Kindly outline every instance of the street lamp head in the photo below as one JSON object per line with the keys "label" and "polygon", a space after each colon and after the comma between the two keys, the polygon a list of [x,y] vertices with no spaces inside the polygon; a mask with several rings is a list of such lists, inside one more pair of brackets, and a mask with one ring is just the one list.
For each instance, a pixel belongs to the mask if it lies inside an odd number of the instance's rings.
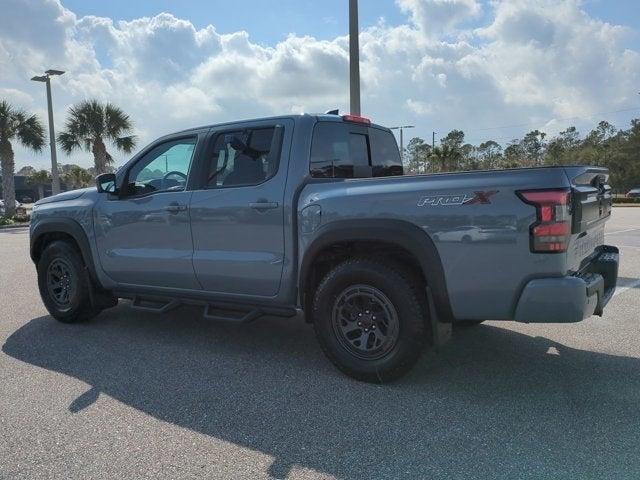
{"label": "street lamp head", "polygon": [[45,71],[45,73],[50,76],[61,75],[65,73],[64,71],[52,69]]}
{"label": "street lamp head", "polygon": [[48,76],[44,75],[42,76],[35,76],[30,79],[33,81],[42,82],[46,82],[48,78]]}

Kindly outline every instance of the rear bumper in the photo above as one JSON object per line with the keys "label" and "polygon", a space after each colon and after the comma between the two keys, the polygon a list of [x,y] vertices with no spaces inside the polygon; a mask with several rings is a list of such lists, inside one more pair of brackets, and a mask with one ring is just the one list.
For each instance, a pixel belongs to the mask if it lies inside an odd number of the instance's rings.
{"label": "rear bumper", "polygon": [[604,308],[613,295],[615,290],[618,272],[619,252],[617,248],[612,246],[602,246],[593,260],[574,276],[535,279],[530,281],[525,287],[516,306],[514,320],[526,323],[565,323],[578,322],[593,315],[602,315]]}

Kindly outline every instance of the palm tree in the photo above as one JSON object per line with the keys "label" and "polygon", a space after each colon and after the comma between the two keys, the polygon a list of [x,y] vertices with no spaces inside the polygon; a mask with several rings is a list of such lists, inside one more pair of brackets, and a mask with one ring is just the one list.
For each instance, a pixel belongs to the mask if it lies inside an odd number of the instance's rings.
{"label": "palm tree", "polygon": [[25,147],[37,152],[41,151],[45,141],[44,128],[36,115],[28,115],[25,111],[15,108],[5,100],[0,100],[0,163],[1,167],[3,195],[5,206],[5,216],[10,217],[15,215],[14,154],[11,142],[15,139]]}
{"label": "palm tree", "polygon": [[96,100],[90,100],[81,102],[71,107],[65,126],[65,130],[58,135],[58,142],[63,150],[68,154],[77,149],[83,149],[93,152],[96,175],[107,172],[107,167],[114,162],[105,145],[105,140],[110,142],[119,150],[129,154],[133,149],[136,141],[135,136],[129,134],[133,127],[130,117],[119,108],[109,103],[102,104]]}
{"label": "palm tree", "polygon": [[38,200],[44,198],[44,186],[51,184],[51,175],[48,171],[44,170],[40,170],[33,173],[28,177],[27,182],[32,185],[37,186],[38,190]]}

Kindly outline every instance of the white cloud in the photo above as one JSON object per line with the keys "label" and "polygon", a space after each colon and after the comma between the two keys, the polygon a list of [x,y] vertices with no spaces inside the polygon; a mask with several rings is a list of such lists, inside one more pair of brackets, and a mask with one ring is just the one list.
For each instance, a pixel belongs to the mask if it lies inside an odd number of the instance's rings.
{"label": "white cloud", "polygon": [[621,46],[624,36],[629,33],[626,28],[611,25],[589,17],[580,9],[578,1],[570,0],[559,3],[554,0],[540,0],[533,2],[521,0],[497,3],[493,24],[477,32],[480,37],[489,41],[469,57],[467,61],[490,76],[503,93],[505,101],[510,105],[542,106],[558,116],[578,115],[588,116],[590,112],[600,112],[607,104],[618,105],[630,100],[640,77],[640,56],[637,51],[624,50]]}
{"label": "white cloud", "polygon": [[[4,0],[11,5],[0,18],[0,96],[46,117],[43,86],[27,79],[47,68],[62,68],[68,73],[54,80],[54,101],[58,129],[62,126],[67,107],[80,100],[93,97],[118,104],[133,118],[142,145],[167,132],[195,125],[272,114],[324,111],[338,107],[345,112],[348,104],[348,40],[345,36],[326,41],[292,35],[275,45],[260,45],[251,40],[250,32],[218,33],[216,24],[198,29],[189,21],[166,14],[115,23],[110,19],[90,16],[80,18],[54,0]],[[640,75],[640,54],[624,47],[629,30],[590,17],[582,11],[578,0],[514,0],[493,2],[482,26],[471,29],[468,21],[479,18],[482,10],[477,0],[397,0],[398,7],[407,14],[407,24],[391,27],[383,22],[364,28],[361,38],[364,113],[383,124],[415,122],[419,136],[463,127],[474,142],[481,140],[478,128],[513,124],[566,125],[554,119],[578,116],[577,123],[597,120],[594,113],[634,106]],[[36,157],[16,147],[18,164],[47,165],[48,152]],[[488,131],[486,137],[514,136],[522,131]],[[91,154],[78,154],[71,160],[88,166]]]}
{"label": "white cloud", "polygon": [[396,0],[396,2],[403,12],[410,14],[411,21],[425,34],[430,36],[434,36],[441,32],[450,30],[457,25],[465,21],[476,17],[480,14],[482,9],[480,3],[476,0]]}
{"label": "white cloud", "polygon": [[433,107],[429,104],[425,102],[419,100],[407,99],[406,103],[409,109],[417,114],[421,116],[429,114],[433,111]]}

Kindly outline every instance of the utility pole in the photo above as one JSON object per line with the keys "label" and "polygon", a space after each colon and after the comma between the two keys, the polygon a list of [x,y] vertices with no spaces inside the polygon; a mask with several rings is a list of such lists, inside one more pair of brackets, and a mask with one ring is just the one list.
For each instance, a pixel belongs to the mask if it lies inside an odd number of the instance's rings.
{"label": "utility pole", "polygon": [[433,150],[434,148],[435,150],[435,136],[437,132],[433,131],[432,134],[432,152]]}
{"label": "utility pole", "polygon": [[404,144],[403,133],[404,129],[411,129],[416,127],[408,124],[407,126],[405,126],[391,127],[390,130],[399,130],[400,134],[400,147],[401,159],[404,164]]}
{"label": "utility pole", "polygon": [[358,0],[349,0],[349,20],[350,42],[350,113],[357,116],[361,116],[360,85],[359,42],[358,2]]}
{"label": "utility pole", "polygon": [[60,193],[60,183],[57,163],[56,144],[54,124],[50,78],[52,76],[56,76],[64,74],[64,71],[49,69],[41,76],[35,76],[30,80],[34,81],[43,82],[46,84],[46,89],[48,112],[49,132],[52,170],[51,172],[52,180],[52,194],[55,195]]}

